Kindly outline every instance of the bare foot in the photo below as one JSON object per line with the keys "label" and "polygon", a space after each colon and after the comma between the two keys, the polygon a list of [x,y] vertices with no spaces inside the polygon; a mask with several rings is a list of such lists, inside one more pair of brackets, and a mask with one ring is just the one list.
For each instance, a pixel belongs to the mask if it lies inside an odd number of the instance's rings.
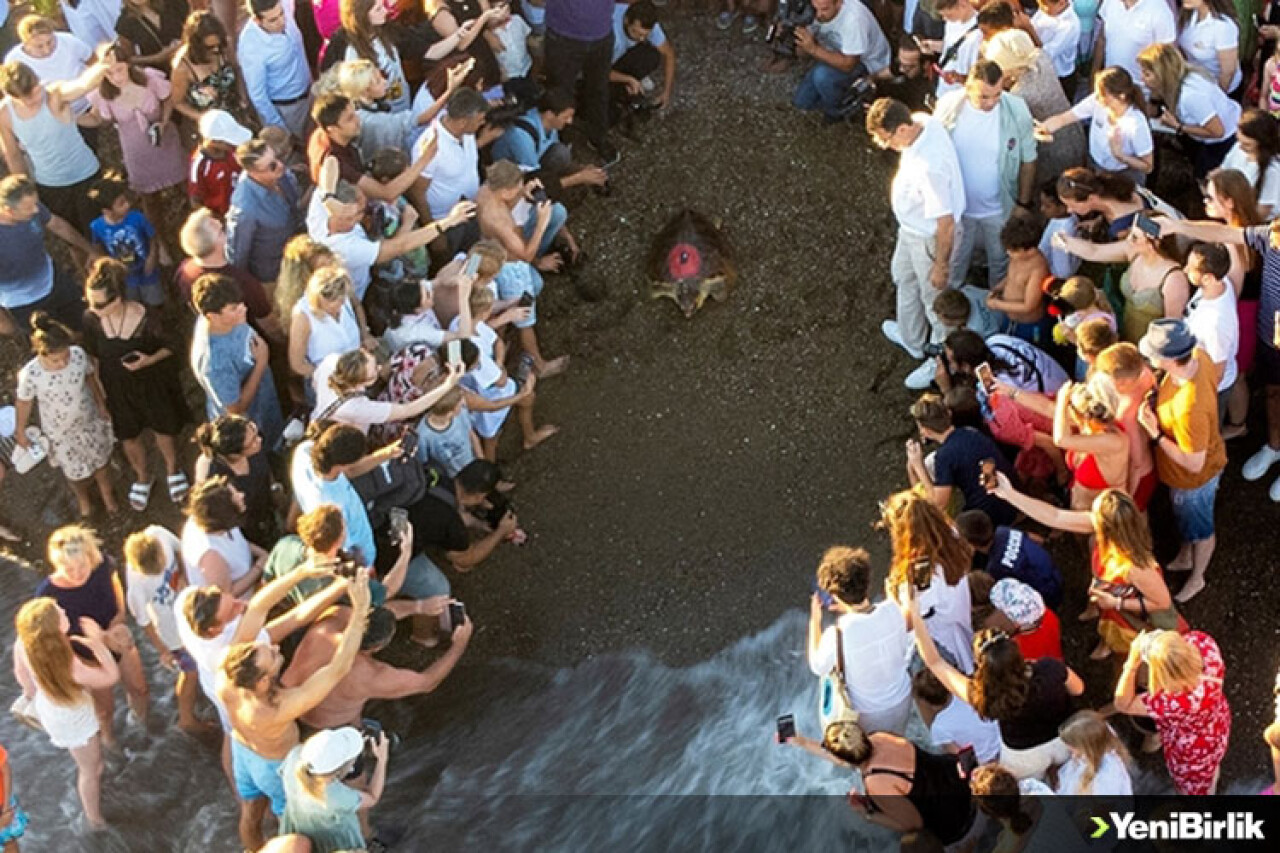
{"label": "bare foot", "polygon": [[19,543],[23,541],[23,537],[13,529],[0,523],[0,539],[12,543]]}
{"label": "bare foot", "polygon": [[1192,559],[1190,553],[1186,553],[1184,559],[1184,554],[1181,553],[1165,567],[1165,572],[1185,572],[1192,570]]}
{"label": "bare foot", "polygon": [[1105,640],[1100,640],[1098,644],[1090,654],[1089,657],[1091,660],[1100,661],[1105,660],[1113,654],[1112,649],[1106,644]]}
{"label": "bare foot", "polygon": [[523,446],[525,450],[530,450],[542,443],[553,436],[560,431],[559,427],[551,425],[545,425],[534,432],[533,436],[525,440]]}
{"label": "bare foot", "polygon": [[511,480],[501,480],[496,484],[495,488],[499,493],[507,494],[513,491],[517,484]]}
{"label": "bare foot", "polygon": [[1099,618],[1100,614],[1098,607],[1094,604],[1090,603],[1085,610],[1080,613],[1077,618],[1079,622],[1085,622],[1092,621]]}
{"label": "bare foot", "polygon": [[567,367],[571,356],[565,355],[554,359],[544,361],[538,371],[539,379],[545,379],[563,373]]}
{"label": "bare foot", "polygon": [[1188,602],[1205,589],[1206,583],[1203,578],[1192,577],[1174,597],[1177,603],[1184,604]]}
{"label": "bare foot", "polygon": [[439,646],[440,642],[440,639],[438,635],[424,638],[410,635],[410,638],[413,642],[427,649],[433,649]]}
{"label": "bare foot", "polygon": [[1232,440],[1246,436],[1248,432],[1247,424],[1226,424],[1221,431],[1221,436],[1224,441]]}

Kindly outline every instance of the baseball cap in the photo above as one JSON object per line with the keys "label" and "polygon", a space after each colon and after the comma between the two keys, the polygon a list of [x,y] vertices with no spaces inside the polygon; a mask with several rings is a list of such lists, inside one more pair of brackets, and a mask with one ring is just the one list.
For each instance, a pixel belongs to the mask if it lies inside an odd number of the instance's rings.
{"label": "baseball cap", "polygon": [[237,122],[231,114],[225,111],[216,109],[208,111],[201,115],[199,122],[199,131],[202,138],[208,141],[216,141],[238,146],[253,138],[252,132]]}
{"label": "baseball cap", "polygon": [[357,757],[362,752],[364,741],[362,735],[354,728],[349,726],[336,729],[323,730],[315,734],[304,743],[300,755],[300,760],[315,775],[322,775],[334,772]]}

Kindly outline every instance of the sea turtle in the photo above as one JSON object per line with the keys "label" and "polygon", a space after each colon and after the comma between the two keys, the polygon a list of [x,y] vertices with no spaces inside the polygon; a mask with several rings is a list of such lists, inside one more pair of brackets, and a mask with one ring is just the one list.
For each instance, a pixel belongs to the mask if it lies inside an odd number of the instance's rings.
{"label": "sea turtle", "polygon": [[650,298],[667,297],[673,299],[687,318],[700,308],[708,297],[723,302],[736,283],[737,275],[734,251],[717,224],[696,211],[685,209],[675,215],[653,239],[648,256],[646,271],[650,281]]}

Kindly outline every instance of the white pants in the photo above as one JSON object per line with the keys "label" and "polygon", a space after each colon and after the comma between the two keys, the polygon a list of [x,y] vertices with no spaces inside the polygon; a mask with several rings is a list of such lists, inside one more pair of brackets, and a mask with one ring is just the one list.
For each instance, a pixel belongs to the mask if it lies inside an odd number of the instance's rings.
{"label": "white pants", "polygon": [[[896,317],[900,333],[905,345],[912,350],[921,350],[926,343],[942,343],[947,331],[933,310],[933,303],[940,291],[931,284],[930,275],[936,256],[937,236],[924,236],[899,229],[891,264],[891,274],[896,290]],[[953,249],[958,246],[962,231],[958,229],[953,238]]]}
{"label": "white pants", "polygon": [[859,723],[866,733],[885,732],[896,734],[900,736],[904,735],[914,707],[913,696],[909,693],[898,705],[889,708],[869,711],[858,710]]}
{"label": "white pants", "polygon": [[982,218],[963,217],[961,233],[956,239],[957,249],[953,256],[950,283],[951,287],[958,287],[966,281],[976,245],[981,241],[987,261],[988,275],[988,288],[993,288],[1005,278],[1008,268],[1008,256],[1000,241],[1000,234],[1007,220],[1003,215]]}
{"label": "white pants", "polygon": [[1013,749],[1002,743],[999,764],[1019,779],[1034,778],[1042,780],[1050,767],[1065,763],[1070,757],[1070,751],[1059,736],[1054,739],[1033,748],[1022,750]]}

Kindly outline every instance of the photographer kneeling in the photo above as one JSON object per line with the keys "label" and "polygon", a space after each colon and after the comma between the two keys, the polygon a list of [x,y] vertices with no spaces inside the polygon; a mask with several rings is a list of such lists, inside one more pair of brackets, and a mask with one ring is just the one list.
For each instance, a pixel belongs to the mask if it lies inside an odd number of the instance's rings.
{"label": "photographer kneeling", "polygon": [[367,848],[358,812],[371,808],[380,800],[385,783],[389,745],[386,734],[380,732],[371,747],[375,762],[368,790],[362,791],[344,784],[364,750],[366,738],[352,726],[320,731],[292,749],[284,759],[281,774],[286,797],[286,807],[281,817],[280,832],[301,834],[311,840],[313,850],[361,850]]}
{"label": "photographer kneeling", "polygon": [[827,121],[836,122],[845,119],[860,102],[854,91],[864,92],[871,87],[863,81],[885,77],[889,74],[891,53],[888,41],[871,11],[858,0],[812,0],[816,18],[812,25],[795,29],[795,46],[798,54],[811,57],[814,61],[799,84],[793,99],[793,105],[802,110],[821,109]]}

